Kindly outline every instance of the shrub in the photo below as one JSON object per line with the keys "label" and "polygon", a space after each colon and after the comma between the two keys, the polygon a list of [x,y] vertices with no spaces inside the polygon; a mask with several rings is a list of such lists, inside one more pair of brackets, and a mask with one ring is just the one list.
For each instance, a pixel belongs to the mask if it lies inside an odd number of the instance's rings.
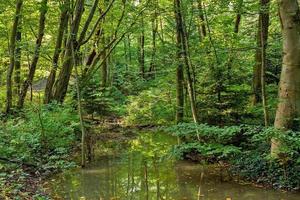
{"label": "shrub", "polygon": [[0,137],[0,154],[10,159],[16,159],[25,162],[37,164],[46,164],[46,158],[50,158],[48,164],[52,166],[56,163],[60,167],[64,167],[60,160],[66,158],[74,145],[76,138],[75,134],[79,128],[78,117],[71,108],[54,104],[38,107],[40,106],[35,105],[26,110],[24,118],[9,119],[7,122],[1,124]]}

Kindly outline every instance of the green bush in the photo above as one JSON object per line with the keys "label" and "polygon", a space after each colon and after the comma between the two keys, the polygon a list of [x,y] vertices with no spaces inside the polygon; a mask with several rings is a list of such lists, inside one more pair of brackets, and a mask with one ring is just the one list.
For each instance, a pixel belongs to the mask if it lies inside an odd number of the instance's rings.
{"label": "green bush", "polygon": [[39,107],[37,104],[32,106],[24,112],[25,116],[13,119],[8,119],[6,123],[1,123],[0,136],[0,155],[1,155],[9,159],[17,160],[38,165],[40,164],[55,167],[64,167],[65,165],[62,160],[66,159],[74,145],[76,138],[76,133],[79,127],[78,118],[74,110],[69,107],[62,106],[55,104]]}
{"label": "green bush", "polygon": [[[205,124],[186,123],[173,126],[164,129],[173,135],[179,137],[184,142],[174,147],[172,154],[179,159],[190,159],[194,157],[201,161],[216,162],[220,160],[227,162],[231,166],[230,169],[233,173],[247,180],[266,185],[271,185],[272,187],[290,190],[296,190],[300,189],[300,132],[288,131],[282,131],[278,130],[273,127],[266,128],[258,126],[250,126],[246,125],[222,127],[212,126]],[[281,146],[278,156],[274,158],[270,156],[271,139],[275,138],[280,142]]]}

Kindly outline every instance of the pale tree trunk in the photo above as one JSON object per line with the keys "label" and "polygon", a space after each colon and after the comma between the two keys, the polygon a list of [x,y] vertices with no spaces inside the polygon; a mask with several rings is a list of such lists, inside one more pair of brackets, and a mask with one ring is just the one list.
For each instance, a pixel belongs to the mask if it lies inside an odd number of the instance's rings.
{"label": "pale tree trunk", "polygon": [[19,96],[18,105],[19,108],[23,108],[24,103],[28,88],[32,83],[35,73],[37,65],[40,55],[40,49],[41,47],[44,34],[45,26],[46,15],[48,8],[47,6],[48,0],[43,0],[41,3],[40,11],[39,28],[37,38],[36,40],[36,44],[33,57],[31,63],[30,67],[29,72],[25,81],[23,84],[21,91]]}
{"label": "pale tree trunk", "polygon": [[65,0],[61,12],[60,21],[57,35],[55,49],[54,54],[52,60],[52,68],[48,77],[45,89],[44,103],[47,104],[51,102],[52,97],[52,93],[53,87],[56,77],[56,73],[57,71],[59,58],[62,51],[62,45],[64,37],[64,35],[66,31],[68,23],[68,15],[70,7],[70,3],[69,0]]}
{"label": "pale tree trunk", "polygon": [[23,3],[23,0],[18,0],[16,3],[16,7],[15,16],[11,33],[10,40],[10,63],[9,67],[7,71],[6,90],[6,106],[5,111],[7,114],[10,113],[12,105],[12,78],[15,62],[15,56],[16,38],[17,32],[20,19],[21,11]]}
{"label": "pale tree trunk", "polygon": [[[283,44],[283,58],[282,69],[279,88],[279,100],[276,115],[274,126],[276,128],[284,131],[287,130],[295,129],[299,127],[299,123],[298,119],[300,114],[300,58],[300,13],[299,6],[297,0],[279,0],[279,10],[280,18],[282,26]],[[275,157],[278,155],[281,145],[281,143],[277,140],[273,138],[271,149],[271,155]]]}

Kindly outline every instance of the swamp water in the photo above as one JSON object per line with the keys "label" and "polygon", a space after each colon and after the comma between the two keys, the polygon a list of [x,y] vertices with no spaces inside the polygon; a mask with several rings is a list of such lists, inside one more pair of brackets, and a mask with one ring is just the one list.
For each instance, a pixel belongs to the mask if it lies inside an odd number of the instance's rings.
{"label": "swamp water", "polygon": [[201,165],[186,161],[175,161],[167,155],[171,147],[178,142],[176,139],[161,133],[141,133],[138,137],[126,142],[110,141],[97,144],[94,161],[84,169],[78,169],[66,172],[54,178],[51,182],[51,186],[52,194],[54,199],[89,200],[300,200],[300,194],[286,193],[269,189],[258,188],[248,185],[242,185],[232,182],[224,182],[220,170],[215,167]]}

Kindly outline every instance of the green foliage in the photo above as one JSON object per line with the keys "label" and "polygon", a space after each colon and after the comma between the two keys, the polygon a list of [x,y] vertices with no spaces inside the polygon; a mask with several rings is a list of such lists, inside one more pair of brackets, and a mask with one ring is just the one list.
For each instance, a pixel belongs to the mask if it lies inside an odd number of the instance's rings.
{"label": "green foliage", "polygon": [[[236,147],[232,145],[212,144],[208,144],[196,142],[197,143],[185,143],[175,146],[172,152],[172,155],[176,157],[178,159],[195,159],[208,162],[211,163],[222,160],[226,160],[231,157],[236,156],[234,155],[240,154],[240,148]],[[198,157],[193,157],[193,156],[197,156]]]}
{"label": "green foliage", "polygon": [[78,119],[74,112],[71,108],[65,107],[55,104],[43,106],[42,107],[35,105],[26,110],[24,117],[14,119],[10,119],[6,122],[1,124],[0,144],[0,154],[10,159],[16,159],[23,162],[33,163],[37,165],[43,164],[44,167],[63,168],[66,166],[61,160],[67,158],[73,146],[77,136],[75,134],[78,129]]}
{"label": "green foliage", "polygon": [[271,160],[267,158],[267,156],[258,152],[251,151],[249,152],[245,152],[238,157],[233,160],[232,161],[230,170],[235,174],[249,181],[252,181],[258,184],[268,185],[278,189],[299,190],[300,186],[300,164],[296,162],[290,162],[283,165],[283,164],[275,160]]}
{"label": "green foliage", "polygon": [[[233,173],[246,179],[246,180],[253,181],[259,184],[270,185],[275,188],[294,190],[300,189],[300,132],[278,130],[273,127],[266,128],[258,126],[252,126],[246,125],[222,127],[212,126],[205,124],[201,124],[197,125],[192,123],[184,123],[164,129],[184,141],[173,149],[172,154],[179,159],[195,159],[199,161],[215,162],[221,160],[225,161],[231,165],[230,169]],[[282,144],[277,158],[270,157],[270,149],[271,139],[275,139]]]}
{"label": "green foliage", "polygon": [[125,123],[131,125],[152,125],[167,124],[174,121],[175,105],[174,98],[171,97],[172,93],[169,91],[156,88],[151,88],[151,89],[143,91],[137,96],[133,96],[129,97],[129,102],[127,106],[127,115],[125,119]]}
{"label": "green foliage", "polygon": [[212,126],[205,124],[186,123],[182,123],[177,125],[166,128],[166,131],[171,133],[172,135],[177,136],[182,138],[184,137],[188,139],[189,140],[197,140],[205,142],[210,142],[215,143],[226,144],[233,143],[236,137],[239,137],[242,131],[242,127],[240,126],[230,126],[221,128],[217,126]]}

